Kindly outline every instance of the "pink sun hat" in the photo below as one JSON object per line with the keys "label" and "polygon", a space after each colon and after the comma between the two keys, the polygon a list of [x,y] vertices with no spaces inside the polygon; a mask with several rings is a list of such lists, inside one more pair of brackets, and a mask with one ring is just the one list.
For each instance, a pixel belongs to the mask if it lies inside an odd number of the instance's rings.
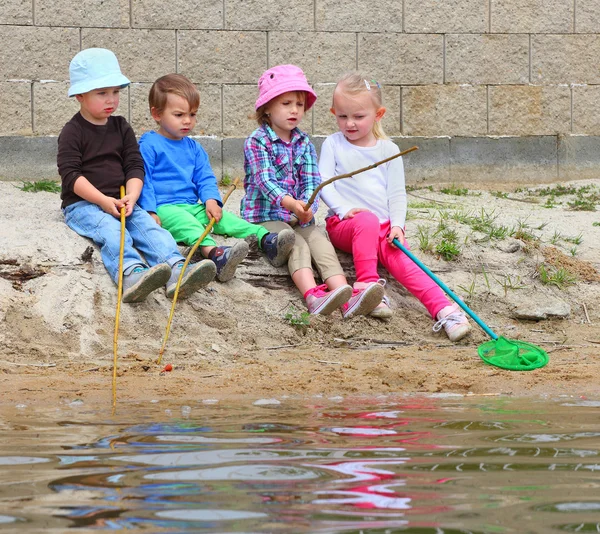
{"label": "pink sun hat", "polygon": [[306,94],[305,111],[309,110],[313,105],[317,99],[317,95],[308,83],[303,71],[299,67],[292,65],[279,65],[269,69],[262,74],[258,81],[259,95],[254,107],[256,111],[262,106],[278,96],[287,92],[296,91],[304,91]]}

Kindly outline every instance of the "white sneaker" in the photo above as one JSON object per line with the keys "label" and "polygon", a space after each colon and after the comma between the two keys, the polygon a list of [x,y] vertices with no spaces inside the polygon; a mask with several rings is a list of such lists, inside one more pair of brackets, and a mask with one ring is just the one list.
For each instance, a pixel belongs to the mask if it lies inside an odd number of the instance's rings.
{"label": "white sneaker", "polygon": [[[383,319],[388,319],[392,317],[393,313],[391,307],[390,299],[384,294],[380,303],[376,307],[369,315],[376,318]],[[386,280],[380,279],[376,282],[385,288]]]}
{"label": "white sneaker", "polygon": [[450,341],[455,342],[465,337],[471,329],[471,327],[465,315],[460,310],[460,308],[457,303],[447,306],[438,312],[437,317],[437,321],[433,327],[433,332],[439,332],[443,327]]}

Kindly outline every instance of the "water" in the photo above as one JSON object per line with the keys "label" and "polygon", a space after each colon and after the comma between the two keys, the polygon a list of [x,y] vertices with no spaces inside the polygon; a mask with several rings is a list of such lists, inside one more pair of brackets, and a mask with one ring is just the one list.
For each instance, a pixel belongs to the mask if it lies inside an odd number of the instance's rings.
{"label": "water", "polygon": [[600,401],[570,397],[551,399],[513,399],[499,397],[421,396],[390,397],[266,399],[259,403],[208,400],[174,404],[119,405],[118,414],[111,416],[109,407],[88,407],[80,402],[42,410],[23,406],[0,408],[0,531],[49,532],[120,530],[155,532],[284,533],[499,533],[600,532]]}

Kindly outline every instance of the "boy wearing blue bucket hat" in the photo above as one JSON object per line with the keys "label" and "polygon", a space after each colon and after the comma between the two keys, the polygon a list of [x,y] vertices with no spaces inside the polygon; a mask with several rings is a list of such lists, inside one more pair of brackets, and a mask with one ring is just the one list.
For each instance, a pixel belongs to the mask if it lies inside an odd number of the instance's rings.
{"label": "boy wearing blue bucket hat", "polygon": [[[57,163],[62,182],[62,207],[66,224],[78,234],[91,239],[100,247],[103,262],[113,280],[118,282],[120,243],[120,210],[125,207],[126,227],[123,261],[123,302],[141,302],[152,291],[166,284],[167,297],[172,297],[185,259],[180,253],[172,236],[155,222],[150,215],[136,204],[143,186],[144,166],[133,130],[123,117],[113,115],[119,104],[119,90],[131,83],[122,73],[116,56],[109,49],[91,48],[80,52],[71,60],[69,97],[74,96],[80,104],[80,110],[63,128],[59,137]],[[205,260],[190,266],[186,271],[180,287],[179,298],[188,297],[215,278],[216,268],[212,261]],[[126,195],[120,199],[120,186],[125,186]],[[136,249],[143,253],[143,259]]]}

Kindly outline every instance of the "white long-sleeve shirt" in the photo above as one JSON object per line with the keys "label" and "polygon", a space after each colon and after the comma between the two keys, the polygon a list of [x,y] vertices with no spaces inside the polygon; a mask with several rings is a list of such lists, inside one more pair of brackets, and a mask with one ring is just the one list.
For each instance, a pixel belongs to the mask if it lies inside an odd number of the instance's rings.
{"label": "white long-sleeve shirt", "polygon": [[[340,219],[353,208],[366,208],[377,215],[381,224],[390,220],[391,226],[405,227],[407,204],[403,159],[399,157],[385,164],[351,177],[338,180],[324,187],[321,192],[321,198]],[[323,181],[333,177],[355,171],[398,153],[399,149],[391,140],[378,140],[374,147],[359,147],[348,142],[340,131],[326,138],[322,146],[319,162],[319,168]]]}

